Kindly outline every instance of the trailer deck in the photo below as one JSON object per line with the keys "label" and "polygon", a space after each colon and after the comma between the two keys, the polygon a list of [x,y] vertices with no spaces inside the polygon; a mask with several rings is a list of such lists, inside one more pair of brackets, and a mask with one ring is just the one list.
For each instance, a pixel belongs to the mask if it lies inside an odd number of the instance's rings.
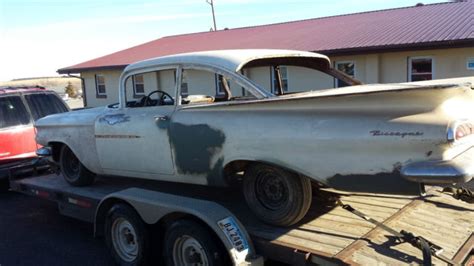
{"label": "trailer deck", "polygon": [[[376,226],[363,220],[335,204],[335,199],[339,199],[369,216],[398,231],[405,230],[429,240],[444,248],[443,254],[459,263],[474,262],[472,257],[474,249],[474,205],[455,199],[448,195],[441,193],[437,187],[429,187],[427,197],[382,195],[375,194],[347,193],[324,189],[315,195],[312,207],[302,222],[288,228],[277,227],[264,224],[254,217],[244,202],[243,196],[237,190],[180,184],[119,178],[99,178],[92,187],[73,187],[66,183],[61,176],[51,174],[47,175],[13,180],[11,186],[13,190],[51,200],[58,201],[60,212],[92,223],[96,205],[108,194],[132,187],[142,188],[191,197],[215,201],[230,210],[244,224],[252,239],[258,253],[265,257],[295,265],[305,265],[309,262],[320,264],[350,264],[354,265],[381,264],[393,265],[413,263],[423,264],[421,251],[407,243],[397,243],[395,238]],[[433,263],[437,265],[446,265],[440,260],[433,258]]]}

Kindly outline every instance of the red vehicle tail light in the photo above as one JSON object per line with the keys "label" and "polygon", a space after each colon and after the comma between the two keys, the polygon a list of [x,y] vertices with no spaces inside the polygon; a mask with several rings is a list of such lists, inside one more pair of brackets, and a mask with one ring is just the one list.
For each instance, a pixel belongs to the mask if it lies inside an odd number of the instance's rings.
{"label": "red vehicle tail light", "polygon": [[456,128],[456,140],[460,139],[466,136],[470,135],[474,133],[473,125],[470,123],[464,123],[466,124],[462,124]]}
{"label": "red vehicle tail light", "polygon": [[451,126],[448,130],[448,140],[451,141],[457,141],[461,139],[474,134],[474,123],[468,122],[458,122]]}

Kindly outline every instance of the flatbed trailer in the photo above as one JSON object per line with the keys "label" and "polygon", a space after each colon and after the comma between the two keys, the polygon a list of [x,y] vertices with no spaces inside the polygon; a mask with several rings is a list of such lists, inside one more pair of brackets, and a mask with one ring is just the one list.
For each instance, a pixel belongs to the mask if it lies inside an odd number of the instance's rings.
{"label": "flatbed trailer", "polygon": [[[11,190],[57,202],[60,213],[95,224],[95,235],[103,235],[102,229],[104,221],[97,217],[105,200],[115,197],[130,201],[132,206],[140,209],[133,200],[143,201],[149,204],[157,204],[157,209],[150,209],[150,212],[159,212],[163,205],[168,209],[170,201],[177,206],[191,204],[190,209],[176,208],[182,211],[194,211],[193,215],[203,220],[218,235],[228,250],[237,246],[222,233],[222,219],[233,219],[243,241],[247,242],[248,251],[245,258],[238,258],[238,252],[230,252],[233,264],[250,265],[262,264],[264,258],[294,265],[375,265],[423,264],[423,256],[420,250],[408,243],[400,243],[397,238],[383,230],[381,226],[363,220],[336,204],[338,200],[351,206],[385,225],[399,231],[404,230],[425,238],[443,248],[443,255],[458,264],[474,265],[474,206],[442,193],[438,187],[428,187],[426,196],[399,196],[375,194],[351,193],[322,189],[315,193],[312,207],[302,222],[287,228],[271,226],[260,222],[247,207],[240,192],[234,189],[218,188],[121,178],[98,178],[94,185],[87,187],[73,187],[66,183],[60,175],[49,174],[10,180]],[[142,209],[137,211],[147,223],[152,220]],[[442,261],[433,257],[432,263],[436,265],[447,265]]]}

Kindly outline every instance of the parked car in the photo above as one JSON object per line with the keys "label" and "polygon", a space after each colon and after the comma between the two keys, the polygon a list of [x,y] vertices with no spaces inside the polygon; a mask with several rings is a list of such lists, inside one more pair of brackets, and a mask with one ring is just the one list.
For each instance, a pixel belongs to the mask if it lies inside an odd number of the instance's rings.
{"label": "parked car", "polygon": [[35,135],[34,122],[43,117],[52,114],[66,112],[69,110],[68,106],[62,101],[54,91],[47,90],[43,87],[36,86],[34,87],[0,87],[0,179],[4,179],[8,171],[13,167],[24,166],[28,166],[32,163],[31,159],[37,157],[36,151],[39,147],[35,140]]}
{"label": "parked car", "polygon": [[[124,176],[214,186],[241,184],[247,203],[259,218],[268,223],[280,225],[290,225],[299,221],[306,213],[311,203],[313,183],[338,189],[381,192],[393,189],[417,188],[418,183],[462,183],[470,180],[474,170],[473,128],[474,96],[472,84],[464,80],[436,81],[418,83],[361,85],[358,81],[333,69],[327,57],[316,53],[280,50],[232,50],[182,54],[147,60],[129,65],[120,76],[120,102],[109,106],[50,116],[37,121],[37,141],[46,147],[40,152],[51,156],[51,160],[59,165],[66,181],[75,186],[91,185],[95,175]],[[300,80],[313,80],[315,87],[319,86],[317,77],[328,76],[331,84],[334,78],[352,86],[341,88],[285,94],[284,83],[278,70],[281,66],[301,68]],[[277,87],[272,94],[257,82],[255,73],[267,71],[268,67],[274,68]],[[134,101],[135,94],[147,90],[151,92]]]}

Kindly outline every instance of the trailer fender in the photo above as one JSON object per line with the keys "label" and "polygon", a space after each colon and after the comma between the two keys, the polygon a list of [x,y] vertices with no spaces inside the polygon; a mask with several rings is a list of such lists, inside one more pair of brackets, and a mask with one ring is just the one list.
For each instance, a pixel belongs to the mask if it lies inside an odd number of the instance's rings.
{"label": "trailer fender", "polygon": [[263,265],[263,258],[257,256],[252,242],[245,228],[241,223],[231,212],[221,205],[211,201],[204,200],[170,194],[138,188],[130,188],[107,195],[99,204],[95,213],[94,230],[95,235],[100,234],[101,227],[104,223],[105,215],[110,208],[116,203],[120,202],[124,202],[133,207],[146,224],[155,224],[168,214],[177,213],[182,213],[194,216],[206,224],[217,235],[228,251],[231,258],[235,265]]}

